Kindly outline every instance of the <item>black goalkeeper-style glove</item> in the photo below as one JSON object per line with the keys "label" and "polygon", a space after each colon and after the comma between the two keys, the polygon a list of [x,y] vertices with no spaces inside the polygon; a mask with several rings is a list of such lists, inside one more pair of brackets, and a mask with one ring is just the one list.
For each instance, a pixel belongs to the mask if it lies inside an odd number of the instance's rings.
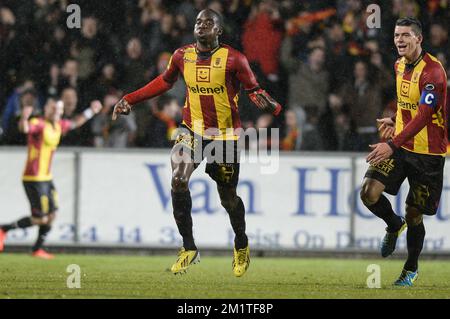
{"label": "black goalkeeper-style glove", "polygon": [[260,109],[265,110],[269,110],[273,115],[278,116],[281,111],[282,108],[280,104],[273,99],[266,91],[260,88],[248,94],[252,102]]}

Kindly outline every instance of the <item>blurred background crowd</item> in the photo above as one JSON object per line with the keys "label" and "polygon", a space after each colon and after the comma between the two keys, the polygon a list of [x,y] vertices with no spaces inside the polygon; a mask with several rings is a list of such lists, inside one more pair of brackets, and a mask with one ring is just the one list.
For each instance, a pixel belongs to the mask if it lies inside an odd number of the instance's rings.
{"label": "blurred background crowd", "polygon": [[[113,105],[124,95],[144,85],[165,69],[173,51],[181,46],[194,42],[192,31],[197,13],[207,7],[222,13],[225,19],[225,31],[221,41],[238,49],[246,55],[261,85],[285,107],[281,117],[275,118],[256,109],[243,93],[239,103],[241,118],[244,127],[267,128],[280,127],[280,148],[284,150],[317,150],[366,151],[368,144],[378,140],[376,117],[392,115],[396,108],[393,63],[397,57],[393,42],[393,32],[396,18],[413,15],[422,21],[424,28],[424,48],[438,58],[449,72],[450,44],[449,38],[450,0],[396,0],[388,1],[336,0],[142,0],[69,1],[65,0],[0,0],[0,144],[15,145],[25,144],[25,137],[18,132],[17,123],[23,105],[34,105],[36,116],[40,113],[47,97],[58,96],[65,102],[65,117],[70,118],[88,107],[93,100],[100,100],[104,106],[102,111],[86,125],[63,138],[62,145],[105,147],[171,147],[170,134],[180,123],[185,94],[184,82],[180,79],[167,94],[137,106],[131,114],[114,122],[110,120]],[[70,15],[65,9],[73,2],[81,7],[81,28],[69,29],[65,22]],[[373,2],[381,7],[381,28],[368,28],[366,7]]]}

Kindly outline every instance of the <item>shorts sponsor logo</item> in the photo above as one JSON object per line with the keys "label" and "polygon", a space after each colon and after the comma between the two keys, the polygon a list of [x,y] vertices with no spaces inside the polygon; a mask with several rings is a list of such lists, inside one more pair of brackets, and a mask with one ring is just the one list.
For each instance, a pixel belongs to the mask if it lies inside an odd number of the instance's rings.
{"label": "shorts sponsor logo", "polygon": [[391,171],[395,168],[395,164],[393,159],[388,159],[374,166],[370,166],[370,169],[374,170],[384,175],[384,176],[388,176]]}

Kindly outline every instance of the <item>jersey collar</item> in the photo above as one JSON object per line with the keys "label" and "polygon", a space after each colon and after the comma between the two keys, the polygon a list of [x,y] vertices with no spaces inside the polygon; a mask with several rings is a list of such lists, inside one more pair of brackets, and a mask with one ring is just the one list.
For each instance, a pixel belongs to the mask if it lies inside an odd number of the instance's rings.
{"label": "jersey collar", "polygon": [[416,67],[420,62],[423,58],[426,53],[425,50],[422,50],[421,54],[419,56],[414,62],[410,63],[405,63],[406,70],[410,70]]}
{"label": "jersey collar", "polygon": [[200,59],[207,59],[213,55],[214,53],[218,51],[218,50],[221,46],[220,42],[218,45],[218,46],[213,49],[209,51],[202,51],[198,50],[196,43],[195,46],[194,44],[195,50],[197,54]]}

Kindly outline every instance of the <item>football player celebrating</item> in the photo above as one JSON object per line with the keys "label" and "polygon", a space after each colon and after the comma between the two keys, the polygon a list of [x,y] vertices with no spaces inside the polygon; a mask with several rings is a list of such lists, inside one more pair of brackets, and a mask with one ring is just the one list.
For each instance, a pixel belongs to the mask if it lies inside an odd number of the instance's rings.
{"label": "football player celebrating", "polygon": [[[395,285],[402,286],[412,286],[418,275],[418,259],[423,246],[425,234],[423,215],[435,215],[438,208],[443,185],[443,175],[447,142],[447,118],[446,101],[447,79],[445,71],[440,62],[433,56],[423,51],[421,44],[423,40],[421,23],[416,18],[404,18],[397,20],[394,35],[394,41],[400,57],[395,64],[397,95],[397,112],[395,118],[386,118],[379,120],[382,136],[390,139],[385,143],[379,143],[370,147],[374,150],[367,156],[367,161],[371,164],[365,176],[360,197],[367,208],[374,214],[385,221],[387,225],[386,234],[382,242],[381,253],[384,258],[391,255],[395,249],[398,236],[407,227],[407,243],[408,257],[403,270]],[[409,182],[410,188],[406,201],[406,221],[395,214],[388,199],[381,193],[385,192],[395,196],[406,177]]]}
{"label": "football player celebrating", "polygon": [[[218,191],[222,205],[229,215],[230,221],[235,234],[233,263],[234,276],[241,277],[250,265],[250,256],[246,229],[244,204],[236,192],[239,173],[239,152],[237,144],[238,136],[235,130],[241,127],[237,102],[241,84],[254,104],[260,109],[267,110],[277,116],[282,107],[260,87],[244,55],[236,50],[219,42],[219,37],[222,33],[222,17],[215,11],[207,9],[200,12],[196,19],[194,30],[196,43],[176,49],[165,71],[144,87],[125,96],[114,108],[113,120],[120,114],[128,114],[134,104],[159,95],[170,89],[181,73],[186,83],[186,98],[183,110],[183,132],[177,138],[171,153],[172,173],[172,201],[174,217],[179,231],[183,239],[183,246],[179,252],[178,258],[170,270],[175,274],[185,272],[189,266],[199,261],[199,253],[193,237],[191,212],[192,202],[188,185],[191,174],[205,157],[209,158],[205,170],[217,184]],[[214,159],[204,151],[212,148],[216,151]],[[219,156],[226,161],[218,160]]]}
{"label": "football player celebrating", "polygon": [[19,130],[28,135],[28,154],[25,168],[22,179],[26,194],[31,206],[31,216],[24,217],[11,224],[0,226],[0,252],[4,247],[4,241],[8,231],[19,228],[27,228],[35,225],[39,225],[38,237],[32,249],[33,256],[45,259],[52,259],[54,256],[45,251],[42,247],[46,237],[50,231],[58,208],[58,196],[53,183],[53,178],[51,172],[51,165],[53,156],[58,146],[62,135],[73,129],[80,127],[101,110],[102,104],[98,101],[92,101],[90,107],[72,121],[63,119],[64,105],[62,101],[57,101],[53,98],[49,98],[46,102],[44,109],[44,118],[35,118],[29,119],[33,111],[33,106],[24,106],[19,123]]}

